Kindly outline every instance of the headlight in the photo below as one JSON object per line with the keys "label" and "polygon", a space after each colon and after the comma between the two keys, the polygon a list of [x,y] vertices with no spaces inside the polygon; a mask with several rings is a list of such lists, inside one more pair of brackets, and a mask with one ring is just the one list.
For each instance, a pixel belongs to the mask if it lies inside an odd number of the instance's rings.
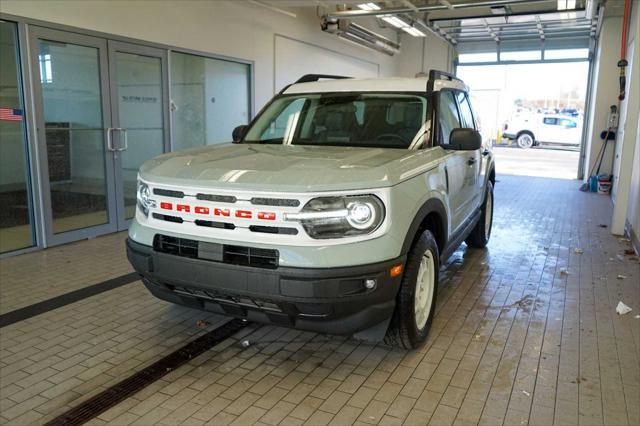
{"label": "headlight", "polygon": [[138,206],[142,213],[147,217],[149,213],[149,208],[156,208],[156,201],[150,198],[151,193],[150,189],[147,184],[139,180],[138,179],[137,190],[137,200]]}
{"label": "headlight", "polygon": [[285,220],[300,222],[310,237],[318,239],[338,238],[370,234],[376,230],[384,220],[385,211],[382,201],[374,195],[359,195],[355,196],[323,197],[312,199],[304,206],[300,213],[285,213]]}

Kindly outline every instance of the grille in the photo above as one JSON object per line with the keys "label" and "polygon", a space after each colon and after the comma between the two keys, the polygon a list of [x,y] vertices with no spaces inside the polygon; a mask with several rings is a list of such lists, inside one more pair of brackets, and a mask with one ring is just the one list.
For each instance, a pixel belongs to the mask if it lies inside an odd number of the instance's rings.
{"label": "grille", "polygon": [[157,235],[154,240],[154,249],[157,251],[178,256],[192,258],[198,258],[198,242],[194,240],[180,238],[160,235]]}
{"label": "grille", "polygon": [[269,198],[265,198],[255,197],[250,200],[253,205],[277,206],[293,207],[297,207],[300,205],[300,201],[295,199],[287,199]]}
{"label": "grille", "polygon": [[161,214],[157,213],[153,213],[153,217],[158,220],[160,220],[177,223],[183,223],[183,219],[180,217],[168,215]]}
{"label": "grille", "polygon": [[232,245],[227,245],[199,242],[195,240],[168,236],[157,234],[154,239],[154,250],[158,252],[184,257],[220,262],[230,264],[270,269],[276,269],[278,266],[279,252],[273,249],[266,249]]}
{"label": "grille", "polygon": [[157,195],[176,198],[184,198],[184,192],[180,191],[168,190],[159,188],[155,188],[153,191],[154,194]]}
{"label": "grille", "polygon": [[199,226],[215,228],[232,230],[236,228],[234,224],[216,221],[203,220],[197,219],[199,220],[195,220],[195,224]]}
{"label": "grille", "polygon": [[200,193],[196,194],[196,199],[209,201],[216,202],[231,203],[235,203],[238,199],[234,196],[230,196],[210,194],[205,194]]}
{"label": "grille", "polygon": [[277,252],[276,250],[238,246],[224,245],[223,258],[224,263],[228,263],[245,266],[252,266],[273,269],[277,268],[278,261]]}
{"label": "grille", "polygon": [[295,235],[299,234],[297,228],[282,227],[268,226],[254,225],[249,226],[249,230],[253,232],[264,233],[276,234]]}
{"label": "grille", "polygon": [[174,286],[173,291],[179,294],[206,299],[222,303],[230,303],[251,308],[278,312],[282,312],[282,310],[277,303],[271,300],[246,296],[224,294],[212,289],[204,289]]}

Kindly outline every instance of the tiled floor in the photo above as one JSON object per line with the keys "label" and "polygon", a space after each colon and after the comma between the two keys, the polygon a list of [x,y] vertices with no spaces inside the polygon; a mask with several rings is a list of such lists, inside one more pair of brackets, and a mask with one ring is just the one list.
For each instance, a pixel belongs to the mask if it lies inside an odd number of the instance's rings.
{"label": "tiled floor", "polygon": [[[623,254],[629,243],[609,234],[610,201],[604,196],[579,192],[577,181],[501,176],[496,186],[496,212],[493,238],[487,250],[468,250],[463,246],[445,265],[439,290],[438,309],[428,343],[419,351],[407,351],[269,326],[251,326],[93,420],[93,424],[297,424],[538,424],[640,424],[640,308],[640,265],[635,257]],[[0,329],[0,424],[41,424],[204,333],[195,322],[204,318],[212,330],[223,318],[168,304],[155,299],[137,282]],[[119,234],[0,261],[0,295],[4,312],[130,271],[122,250],[123,234]],[[614,309],[620,299],[634,309],[629,315],[617,316]],[[247,349],[237,343],[245,338],[252,342]]]}

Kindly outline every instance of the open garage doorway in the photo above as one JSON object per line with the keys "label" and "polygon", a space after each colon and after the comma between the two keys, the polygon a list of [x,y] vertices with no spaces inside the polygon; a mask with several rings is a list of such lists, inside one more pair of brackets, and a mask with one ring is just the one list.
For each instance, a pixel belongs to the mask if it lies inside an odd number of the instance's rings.
{"label": "open garage doorway", "polygon": [[[493,140],[498,174],[506,174],[571,179],[577,179],[579,166],[589,68],[588,60],[546,63],[538,62],[495,64],[466,64],[457,66],[457,74],[469,85],[484,136]],[[530,59],[525,55],[531,52],[510,52],[514,61]],[[566,54],[588,54],[588,49],[576,49]],[[461,60],[474,60],[461,54]]]}

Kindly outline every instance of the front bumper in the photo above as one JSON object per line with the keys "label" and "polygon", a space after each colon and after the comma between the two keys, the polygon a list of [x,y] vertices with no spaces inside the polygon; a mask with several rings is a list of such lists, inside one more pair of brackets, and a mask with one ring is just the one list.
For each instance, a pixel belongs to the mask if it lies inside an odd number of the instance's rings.
{"label": "front bumper", "polygon": [[[391,277],[388,270],[393,266],[404,263],[405,257],[368,265],[334,268],[310,268],[280,267],[269,269],[225,263],[159,252],[150,247],[127,239],[127,255],[135,270],[142,276],[145,286],[158,298],[179,304],[257,322],[268,323],[329,334],[350,335],[381,323],[391,316],[395,307],[395,300],[402,276]],[[366,279],[376,279],[375,289],[366,289],[364,283]]]}

